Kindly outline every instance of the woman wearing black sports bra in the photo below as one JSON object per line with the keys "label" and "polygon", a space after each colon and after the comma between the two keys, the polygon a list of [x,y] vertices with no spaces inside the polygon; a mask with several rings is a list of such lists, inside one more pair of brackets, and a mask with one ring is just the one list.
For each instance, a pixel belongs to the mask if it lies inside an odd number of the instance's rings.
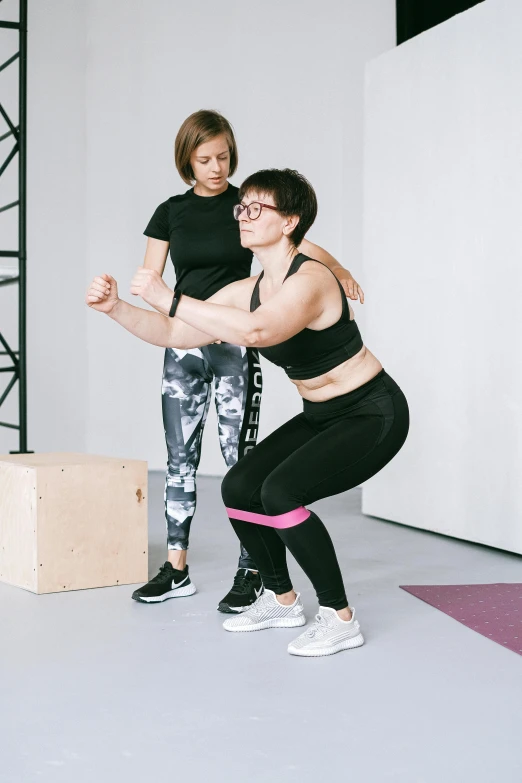
{"label": "woman wearing black sports bra", "polygon": [[[186,561],[192,519],[196,508],[196,475],[200,458],[202,437],[212,392],[214,386],[220,448],[227,466],[231,467],[256,444],[262,391],[262,377],[257,350],[223,341],[186,352],[170,346],[165,352],[162,388],[162,410],[168,458],[165,488],[165,514],[167,526],[167,560],[150,582],[135,591],[132,598],[141,602],[154,603],[193,594],[196,589],[189,576]],[[182,194],[171,197],[158,206],[144,232],[148,239],[143,271],[155,284],[155,296],[150,297],[149,304],[164,314],[168,314],[173,293],[161,279],[169,252],[176,271],[176,290],[199,300],[206,300],[229,283],[250,277],[253,251],[241,245],[238,225],[233,216],[233,208],[238,200],[238,188],[227,181],[237,168],[238,156],[233,130],[227,120],[216,111],[201,110],[189,116],[181,126],[175,141],[175,162],[179,175],[191,188]],[[243,546],[232,588],[219,603],[218,610],[225,612],[241,612],[256,600],[262,585],[255,563]],[[334,270],[351,298],[363,297],[362,292],[348,271],[323,249],[303,239],[301,249],[324,262]]]}
{"label": "woman wearing black sports bra", "polygon": [[[185,348],[222,340],[257,348],[266,358],[283,367],[303,397],[303,412],[280,427],[230,469],[222,484],[223,499],[236,534],[255,560],[266,590],[246,612],[224,621],[224,629],[235,632],[252,631],[278,627],[299,627],[306,623],[299,595],[294,592],[286,564],[287,547],[313,583],[319,602],[319,612],[313,624],[287,647],[291,654],[305,656],[329,655],[365,643],[353,609],[349,606],[333,544],[323,522],[304,505],[358,486],[382,469],[401,448],[408,434],[409,420],[407,401],[397,384],[386,374],[377,358],[364,346],[339,282],[325,266],[296,251],[300,241],[315,219],[317,207],[314,190],[304,177],[291,170],[267,170],[252,175],[241,186],[235,214],[241,225],[241,243],[253,250],[264,268],[261,276],[232,283],[204,303],[176,293],[173,303],[174,317],[170,319],[135,308],[118,298],[116,281],[107,275],[95,278],[87,294],[87,304],[107,314],[138,337],[157,345],[173,345]],[[139,272],[131,289],[147,300],[149,293],[147,280]]]}

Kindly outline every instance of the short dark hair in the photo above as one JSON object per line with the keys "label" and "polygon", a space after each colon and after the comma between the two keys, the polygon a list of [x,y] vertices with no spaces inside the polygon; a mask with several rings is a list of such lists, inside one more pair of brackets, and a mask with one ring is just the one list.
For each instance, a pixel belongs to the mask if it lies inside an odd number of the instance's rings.
{"label": "short dark hair", "polygon": [[175,162],[178,172],[185,183],[192,184],[195,179],[190,160],[193,151],[199,146],[222,134],[226,135],[230,156],[230,162],[229,177],[235,173],[238,163],[238,150],[232,126],[224,116],[213,110],[199,110],[188,117],[181,126],[175,140]]}
{"label": "short dark hair", "polygon": [[304,237],[316,218],[317,212],[317,197],[311,184],[304,176],[295,170],[289,169],[265,169],[257,172],[249,176],[242,184],[239,191],[239,198],[241,202],[247,193],[254,191],[260,195],[265,194],[271,196],[278,210],[282,215],[289,216],[295,215],[299,217],[299,221],[289,238],[296,247],[300,245]]}

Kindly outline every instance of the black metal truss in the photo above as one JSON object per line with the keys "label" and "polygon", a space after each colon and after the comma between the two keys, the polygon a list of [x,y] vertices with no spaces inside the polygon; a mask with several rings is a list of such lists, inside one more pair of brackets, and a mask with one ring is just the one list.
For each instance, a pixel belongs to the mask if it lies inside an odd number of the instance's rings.
{"label": "black metal truss", "polygon": [[0,273],[0,287],[13,286],[18,294],[18,350],[14,350],[0,330],[0,355],[8,364],[0,367],[0,374],[12,374],[0,397],[0,407],[18,382],[18,422],[12,423],[0,421],[0,426],[18,430],[19,434],[19,453],[27,453],[27,384],[26,361],[26,178],[27,101],[27,0],[19,0],[19,22],[0,21],[0,27],[18,31],[19,50],[0,66],[0,72],[18,61],[19,88],[18,92],[19,104],[18,125],[15,126],[0,101],[0,114],[8,130],[0,135],[0,143],[12,137],[14,143],[6,157],[0,153],[0,176],[3,174],[13,159],[18,155],[18,200],[0,207],[0,213],[18,207],[18,250],[0,250],[0,258],[16,258],[18,263],[16,270]]}

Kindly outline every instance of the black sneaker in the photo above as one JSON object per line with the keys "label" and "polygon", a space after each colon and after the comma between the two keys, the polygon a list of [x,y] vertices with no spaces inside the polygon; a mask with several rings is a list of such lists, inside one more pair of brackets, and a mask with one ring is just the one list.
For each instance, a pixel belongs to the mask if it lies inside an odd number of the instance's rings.
{"label": "black sneaker", "polygon": [[171,598],[184,597],[192,595],[196,592],[196,586],[191,582],[188,572],[188,566],[183,570],[174,569],[170,562],[166,561],[160,568],[159,573],[145,585],[132,593],[132,599],[145,603],[161,602]]}
{"label": "black sneaker", "polygon": [[219,604],[218,611],[225,613],[240,613],[245,611],[257,600],[264,590],[262,581],[259,573],[255,573],[247,569],[239,569],[236,574],[232,588]]}

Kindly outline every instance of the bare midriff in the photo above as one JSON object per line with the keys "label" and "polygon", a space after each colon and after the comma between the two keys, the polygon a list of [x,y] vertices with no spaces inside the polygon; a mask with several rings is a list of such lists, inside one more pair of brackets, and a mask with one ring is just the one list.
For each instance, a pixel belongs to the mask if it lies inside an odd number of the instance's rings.
{"label": "bare midriff", "polygon": [[378,359],[364,346],[357,354],[328,372],[314,378],[305,380],[291,380],[296,386],[301,396],[305,399],[312,402],[322,402],[348,393],[360,387],[371,380],[382,370],[382,366]]}

